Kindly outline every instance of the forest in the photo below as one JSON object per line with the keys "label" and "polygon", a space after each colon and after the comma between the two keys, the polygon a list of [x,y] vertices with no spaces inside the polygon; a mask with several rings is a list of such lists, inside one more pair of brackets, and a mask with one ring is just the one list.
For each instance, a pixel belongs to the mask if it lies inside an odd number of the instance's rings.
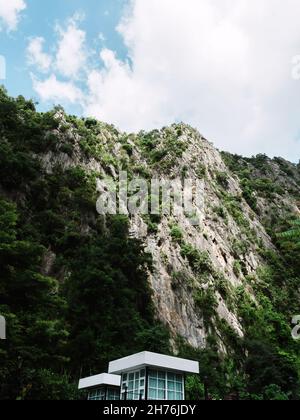
{"label": "forest", "polygon": [[[5,317],[7,324],[7,340],[0,340],[0,400],[68,400],[84,398],[76,391],[79,378],[104,371],[109,361],[133,353],[145,350],[174,355],[169,329],[157,316],[154,306],[148,276],[153,268],[153,262],[143,243],[129,234],[129,219],[123,215],[103,217],[96,213],[96,177],[79,164],[67,169],[58,164],[47,172],[39,156],[48,153],[63,153],[72,159],[74,146],[71,141],[62,141],[58,134],[57,109],[44,113],[37,112],[34,103],[21,97],[11,98],[2,87],[0,95],[0,315]],[[300,399],[300,343],[291,338],[292,317],[300,313],[299,291],[300,271],[300,240],[299,219],[292,214],[265,224],[275,249],[260,249],[266,264],[259,274],[260,282],[254,285],[258,305],[250,300],[242,287],[234,291],[239,300],[239,314],[245,333],[242,340],[224,325],[218,327],[223,331],[227,347],[226,355],[219,352],[215,338],[211,335],[207,349],[194,349],[180,336],[174,338],[178,355],[199,360],[201,368],[200,377],[189,377],[187,385],[190,399],[204,399],[208,395],[214,399],[224,399],[232,393],[240,399],[282,399]],[[230,172],[239,177],[245,198],[253,209],[258,212],[256,198],[262,193],[267,200],[281,191],[272,191],[272,185],[259,182],[243,167],[245,161],[240,157],[223,153],[223,158]],[[82,136],[82,151],[102,154],[93,135],[93,120],[67,116],[68,120]],[[262,171],[267,162],[260,157],[248,161]],[[191,250],[183,246],[186,257],[191,258]],[[181,235],[173,228],[174,237]]]}

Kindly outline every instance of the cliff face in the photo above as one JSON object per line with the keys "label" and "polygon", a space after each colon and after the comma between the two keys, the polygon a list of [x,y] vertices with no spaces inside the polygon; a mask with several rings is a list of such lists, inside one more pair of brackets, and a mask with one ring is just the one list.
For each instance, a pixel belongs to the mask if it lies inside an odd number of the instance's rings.
{"label": "cliff face", "polygon": [[[246,399],[299,399],[299,372],[300,350],[291,333],[291,319],[299,313],[300,256],[299,235],[277,234],[288,231],[294,220],[299,221],[300,191],[300,167],[280,158],[270,159],[263,155],[247,158],[217,151],[199,132],[181,123],[147,133],[127,134],[99,121],[68,116],[60,107],[46,113],[37,113],[33,103],[21,97],[11,98],[0,88],[0,314],[7,319],[8,341],[1,348],[0,399],[75,399],[78,378],[106,370],[108,361],[144,350],[173,354],[197,360],[201,363],[201,378],[191,378],[187,387],[190,398],[204,397],[205,384],[214,398],[222,399],[236,391]],[[142,180],[147,193],[142,199],[143,204],[155,203],[160,211],[123,215],[100,215],[102,197],[114,191],[113,184],[120,185],[115,191],[121,198],[125,189],[118,176],[126,171],[128,182]],[[170,181],[174,188],[169,192],[174,204],[171,212],[158,191],[149,190],[154,180]],[[178,199],[184,192],[187,197],[194,196],[190,209],[181,209]],[[140,188],[133,183],[128,190],[130,199],[136,199]]]}
{"label": "cliff face", "polygon": [[[212,310],[235,330],[239,336],[243,336],[243,329],[239,322],[232,302],[226,302],[226,298],[230,298],[230,289],[242,285],[245,274],[253,274],[261,263],[257,250],[257,241],[261,240],[267,246],[271,247],[271,241],[264,229],[247,204],[243,200],[239,201],[242,193],[239,184],[228,171],[220,155],[210,143],[189,127],[181,126],[181,138],[187,147],[180,160],[169,172],[171,177],[178,177],[186,167],[185,176],[191,178],[203,176],[205,188],[204,193],[204,208],[196,208],[202,215],[200,226],[193,226],[185,215],[175,217],[163,216],[159,222],[157,233],[148,235],[141,219],[132,219],[133,229],[145,242],[154,259],[155,271],[151,276],[151,282],[154,292],[154,301],[159,315],[168,325],[173,333],[182,336],[194,347],[205,347],[207,334],[201,306],[195,298],[199,292],[203,293],[203,304],[213,306]],[[199,252],[199,258],[207,259],[199,270],[182,251],[187,244],[195,252]],[[237,256],[233,248],[243,241],[244,252]],[[174,226],[181,232],[179,242],[171,236]],[[178,127],[172,128],[154,135],[163,138]],[[230,205],[238,212],[240,219],[236,221]],[[243,263],[244,274],[237,267],[237,263]],[[211,293],[215,296],[215,303],[208,298]],[[163,175],[154,170],[153,178]],[[227,200],[229,211],[224,204],[224,196]],[[219,184],[223,174],[225,185]]]}
{"label": "cliff face", "polygon": [[[239,337],[244,337],[243,321],[239,316],[239,298],[236,290],[242,289],[255,304],[256,298],[253,285],[260,283],[257,273],[266,263],[261,252],[266,249],[277,252],[269,234],[273,222],[299,212],[299,170],[297,166],[279,159],[273,161],[263,156],[251,159],[219,153],[210,143],[191,127],[181,124],[148,133],[141,132],[137,135],[120,133],[112,127],[89,120],[86,125],[93,135],[89,138],[65,118],[63,113],[57,112],[55,117],[60,124],[55,133],[60,140],[55,150],[40,155],[45,170],[49,172],[57,165],[66,168],[79,165],[98,177],[98,193],[103,192],[103,178],[112,177],[117,183],[119,171],[128,171],[131,177],[142,177],[148,180],[164,178],[173,179],[191,178],[204,180],[204,207],[195,205],[194,212],[202,217],[199,225],[194,225],[187,215],[162,214],[158,216],[130,215],[131,236],[141,239],[153,257],[154,269],[149,275],[157,316],[172,332],[174,349],[176,349],[175,338],[180,335],[194,348],[206,348],[208,338],[213,334],[217,339],[219,348],[226,353],[226,345],[223,339],[224,324]],[[61,152],[61,146],[72,145],[72,153]],[[251,192],[246,189],[250,183],[252,187]]]}

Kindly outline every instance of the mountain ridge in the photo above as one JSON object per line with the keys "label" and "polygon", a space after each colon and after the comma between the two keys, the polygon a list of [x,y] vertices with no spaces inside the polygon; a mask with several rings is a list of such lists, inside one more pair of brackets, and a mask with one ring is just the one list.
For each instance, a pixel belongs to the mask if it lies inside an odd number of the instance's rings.
{"label": "mountain ridge", "polygon": [[[276,234],[287,228],[289,220],[299,216],[300,190],[300,166],[278,158],[270,159],[264,155],[248,158],[217,151],[198,131],[185,124],[177,124],[147,133],[127,134],[99,121],[68,116],[59,106],[49,113],[37,113],[33,103],[21,97],[10,99],[2,89],[0,115],[1,143],[0,168],[1,206],[3,215],[1,261],[4,268],[1,283],[1,311],[11,319],[21,319],[20,325],[26,329],[31,318],[35,326],[32,335],[45,350],[45,360],[38,360],[38,376],[22,346],[14,351],[15,356],[24,360],[24,370],[21,374],[22,382],[16,391],[12,391],[5,371],[1,372],[3,396],[16,392],[28,399],[41,395],[44,381],[56,396],[70,397],[75,391],[66,392],[80,372],[97,373],[103,369],[111,352],[117,356],[125,356],[132,350],[154,350],[197,357],[210,377],[209,388],[216,398],[223,398],[229,389],[240,388],[247,395],[278,394],[291,398],[296,396],[299,389],[298,364],[299,350],[291,337],[290,319],[297,313],[299,294],[299,249],[288,241],[280,241]],[[187,178],[202,179],[205,185],[204,208],[194,208],[203,221],[195,227],[185,215],[137,215],[133,217],[103,218],[96,213],[96,201],[101,191],[101,182],[108,177],[116,181],[121,170],[127,171],[129,178],[140,177],[148,182],[153,178],[183,179]],[[47,283],[56,301],[45,303],[45,310],[58,306],[51,314],[52,324],[47,326],[48,336],[41,339],[45,314],[35,298],[32,302],[26,292],[22,304],[12,298],[12,293],[23,290],[28,281],[34,289],[38,278],[41,283],[37,290]],[[38,245],[40,258],[28,267],[21,259],[21,249],[26,245],[27,252]],[[269,360],[272,373],[263,371],[255,378],[263,356]],[[126,339],[121,347],[122,330],[133,327],[132,344]],[[188,392],[202,394],[202,384],[191,381]],[[115,332],[116,324],[128,305],[133,309]],[[49,339],[60,345],[53,355],[48,348]],[[34,301],[36,316],[29,316],[28,310]],[[123,243],[124,257],[115,254],[121,251],[117,242]],[[20,282],[20,273],[27,273],[25,283]],[[61,367],[69,374],[62,380]],[[108,314],[102,313],[108,300]],[[123,286],[123,292],[118,291],[119,280]],[[11,373],[20,369],[12,364]],[[9,281],[13,283],[16,290],[10,288]],[[19,337],[15,326],[14,336]],[[289,385],[288,376],[294,379]]]}

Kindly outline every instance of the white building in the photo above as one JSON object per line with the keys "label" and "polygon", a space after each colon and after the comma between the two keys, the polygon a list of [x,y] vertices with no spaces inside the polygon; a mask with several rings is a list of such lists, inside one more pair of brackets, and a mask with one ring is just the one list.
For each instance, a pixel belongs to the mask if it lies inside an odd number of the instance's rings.
{"label": "white building", "polygon": [[88,400],[120,400],[120,390],[121,376],[104,373],[99,375],[94,376],[81,379],[80,378],[78,390],[88,390]]}
{"label": "white building", "polygon": [[[150,352],[142,352],[109,363],[109,375],[101,375],[81,380],[79,384],[79,389],[89,389],[89,399],[97,400],[102,399],[113,400],[111,399],[134,400],[185,400],[185,374],[199,374],[199,363],[194,361]],[[114,394],[110,393],[112,385],[114,389]],[[119,387],[117,392],[117,385]],[[109,398],[112,396],[116,398]]]}

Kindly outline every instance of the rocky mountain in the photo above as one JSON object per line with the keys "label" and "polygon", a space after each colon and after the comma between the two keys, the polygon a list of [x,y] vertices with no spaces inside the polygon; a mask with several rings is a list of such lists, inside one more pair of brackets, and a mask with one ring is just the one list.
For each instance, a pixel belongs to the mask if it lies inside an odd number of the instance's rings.
{"label": "rocky mountain", "polygon": [[[299,248],[289,240],[280,240],[277,234],[287,229],[290,221],[300,216],[300,166],[279,158],[271,159],[263,155],[247,158],[220,152],[196,130],[184,124],[177,124],[147,133],[126,134],[107,124],[91,119],[81,119],[66,115],[60,107],[46,114],[37,113],[33,103],[22,98],[12,99],[2,90],[0,117],[0,187],[2,216],[0,220],[1,246],[0,311],[15,323],[14,335],[18,337],[19,329],[28,329],[29,320],[40,327],[30,333],[45,350],[45,359],[34,361],[40,369],[37,377],[28,358],[28,343],[23,344],[12,352],[22,361],[20,366],[10,366],[10,372],[2,371],[2,395],[9,396],[15,392],[25,398],[40,396],[45,382],[58,398],[70,397],[65,391],[82,372],[99,373],[112,354],[123,356],[134,350],[153,349],[200,358],[204,373],[200,382],[192,378],[190,384],[191,397],[199,398],[206,384],[215,398],[222,398],[233,388],[245,396],[295,398],[300,395],[299,378],[300,353],[296,342],[291,339],[291,319],[299,310]],[[108,177],[117,183],[120,171],[126,171],[129,179],[142,178],[150,185],[152,179],[182,180],[186,179],[203,180],[203,201],[192,204],[200,222],[195,224],[185,212],[175,214],[161,210],[160,214],[138,214],[125,217],[127,226],[115,228],[113,218],[100,216],[96,211],[96,203]],[[26,282],[33,288],[45,288],[46,279],[56,282],[45,291],[57,300],[45,303],[50,312],[34,309],[34,316],[27,315],[33,303]],[[40,258],[29,266],[21,259],[34,245],[40,247]],[[20,385],[13,392],[6,376],[22,370]],[[123,329],[133,332],[130,343],[122,340]],[[41,323],[47,319],[54,319],[52,325],[44,325],[50,336],[45,336]],[[49,342],[55,342],[55,355],[48,348]],[[15,276],[19,269],[30,277]],[[12,298],[21,292],[25,300]],[[12,350],[2,349],[8,359]],[[27,252],[18,251],[21,241]],[[58,300],[64,301],[52,312]],[[102,249],[104,241],[109,249]],[[117,268],[118,274],[111,274]]]}

